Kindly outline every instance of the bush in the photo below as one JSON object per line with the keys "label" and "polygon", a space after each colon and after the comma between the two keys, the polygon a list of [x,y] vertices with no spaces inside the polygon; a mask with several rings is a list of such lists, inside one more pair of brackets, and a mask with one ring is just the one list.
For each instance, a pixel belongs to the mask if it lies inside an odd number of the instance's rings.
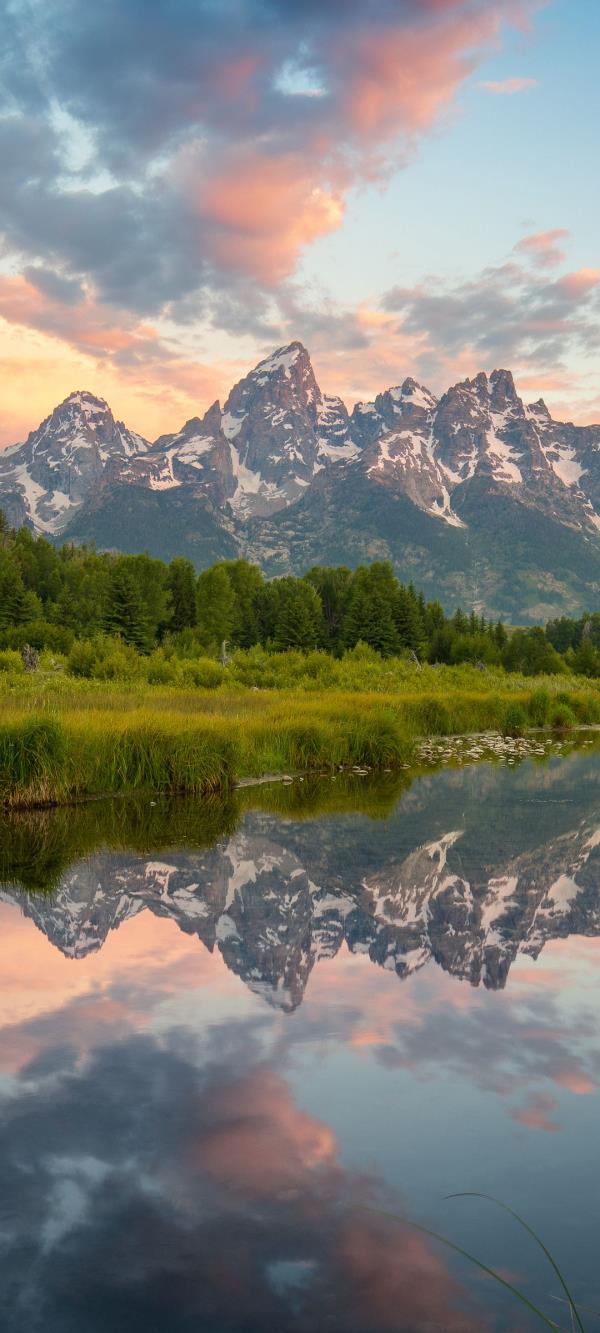
{"label": "bush", "polygon": [[0,651],[0,672],[7,672],[24,673],[24,667],[20,653],[10,650]]}
{"label": "bush", "polygon": [[123,644],[98,659],[93,667],[93,675],[96,680],[130,680],[139,674],[139,658],[133,647]]}
{"label": "bush", "polygon": [[3,640],[7,647],[18,649],[28,643],[38,651],[47,649],[60,653],[69,653],[74,641],[74,634],[71,629],[41,620],[36,620],[10,628],[3,633]]}
{"label": "bush", "polygon": [[551,698],[548,690],[541,688],[532,692],[529,699],[528,708],[530,719],[534,726],[539,727],[543,727],[546,725],[551,705]]}
{"label": "bush", "polygon": [[184,660],[181,665],[181,673],[182,679],[185,684],[201,688],[216,689],[224,680],[224,669],[211,658],[202,657],[195,660]]}
{"label": "bush", "polygon": [[512,737],[518,737],[522,736],[526,733],[528,726],[528,722],[526,714],[522,706],[517,703],[511,703],[507,708],[505,712],[502,730],[504,735]]}
{"label": "bush", "polygon": [[89,641],[81,641],[73,644],[67,660],[67,671],[72,675],[82,678],[92,678],[97,664],[97,653],[93,644]]}
{"label": "bush", "polygon": [[572,729],[576,724],[577,720],[573,711],[568,704],[557,702],[551,709],[549,720],[549,724],[553,730],[563,731]]}
{"label": "bush", "polygon": [[147,665],[147,679],[149,684],[156,685],[163,685],[172,684],[177,681],[177,670],[175,662],[166,658],[164,655],[159,652],[149,657]]}

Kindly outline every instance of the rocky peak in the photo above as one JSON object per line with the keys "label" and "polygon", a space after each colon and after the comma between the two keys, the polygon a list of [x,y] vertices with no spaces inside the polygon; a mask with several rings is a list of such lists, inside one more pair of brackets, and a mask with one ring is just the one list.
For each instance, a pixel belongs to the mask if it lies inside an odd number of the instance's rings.
{"label": "rocky peak", "polygon": [[129,462],[149,449],[148,442],[115,420],[107,402],[86,391],[76,391],[59,404],[23,444],[5,452],[0,459],[0,489],[10,489],[9,515],[13,521],[32,524],[38,530],[53,533],[64,530],[74,513],[108,480],[118,475]]}
{"label": "rocky peak", "polygon": [[369,403],[357,403],[352,414],[351,425],[353,437],[363,446],[379,438],[387,431],[397,429],[404,421],[425,428],[429,420],[429,416],[437,407],[437,400],[430,390],[409,376],[400,385],[392,387],[377,395],[374,401]]}
{"label": "rocky peak", "polygon": [[493,411],[503,411],[511,407],[522,408],[522,404],[517,394],[512,373],[506,370],[500,369],[491,372],[489,383],[490,399]]}

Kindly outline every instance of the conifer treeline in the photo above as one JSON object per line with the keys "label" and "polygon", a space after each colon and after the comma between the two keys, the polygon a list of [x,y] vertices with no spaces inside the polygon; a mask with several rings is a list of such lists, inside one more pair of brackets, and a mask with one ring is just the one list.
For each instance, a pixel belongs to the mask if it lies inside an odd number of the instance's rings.
{"label": "conifer treeline", "polygon": [[197,576],[192,563],[178,558],[168,564],[145,555],[117,555],[69,545],[58,548],[23,528],[12,532],[0,513],[0,648],[18,648],[27,642],[36,648],[68,653],[74,642],[107,633],[146,654],[165,641],[189,651],[194,642],[202,652],[218,651],[225,640],[233,648],[249,648],[258,644],[274,650],[321,648],[337,656],[362,641],[386,657],[406,652],[431,662],[499,664],[531,674],[573,667],[590,675],[600,674],[600,615],[552,622],[548,627],[514,631],[509,637],[502,623],[490,624],[481,616],[457,611],[449,618],[438,602],[426,602],[411,584],[403,585],[395,576],[390,564],[381,560],[352,571],[345,567],[315,567],[302,577],[287,576],[267,581],[257,567],[243,560],[221,562]]}

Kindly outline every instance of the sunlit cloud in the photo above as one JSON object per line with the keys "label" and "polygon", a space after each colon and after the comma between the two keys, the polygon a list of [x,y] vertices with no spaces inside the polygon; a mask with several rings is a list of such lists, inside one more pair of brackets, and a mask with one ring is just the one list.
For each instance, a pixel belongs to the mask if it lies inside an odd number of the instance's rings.
{"label": "sunlit cloud", "polygon": [[561,228],[556,228],[535,233],[523,237],[514,247],[516,251],[529,257],[538,265],[543,268],[557,267],[565,260],[565,253],[559,243],[567,238],[569,234],[568,230]]}
{"label": "sunlit cloud", "polygon": [[496,95],[512,95],[538,86],[538,80],[530,77],[510,77],[503,80],[497,81],[492,80],[480,82],[479,87],[486,91]]}

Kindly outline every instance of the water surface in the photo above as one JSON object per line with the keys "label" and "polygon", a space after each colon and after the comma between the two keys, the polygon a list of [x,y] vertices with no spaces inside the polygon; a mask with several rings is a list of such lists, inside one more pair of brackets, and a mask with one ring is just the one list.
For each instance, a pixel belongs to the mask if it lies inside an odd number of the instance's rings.
{"label": "water surface", "polygon": [[227,804],[123,802],[5,820],[0,836],[2,955],[0,974],[0,1329],[8,1333],[232,1333],[414,1333],[525,1330],[538,1326],[494,1285],[401,1219],[411,1219],[442,1232],[518,1282],[566,1329],[570,1326],[554,1276],[515,1224],[481,1201],[443,1199],[455,1190],[489,1191],[527,1215],[559,1258],[581,1301],[600,1309],[598,1266],[600,1058],[600,753],[589,747],[545,763],[485,764],[374,781],[355,779],[233,797]]}

